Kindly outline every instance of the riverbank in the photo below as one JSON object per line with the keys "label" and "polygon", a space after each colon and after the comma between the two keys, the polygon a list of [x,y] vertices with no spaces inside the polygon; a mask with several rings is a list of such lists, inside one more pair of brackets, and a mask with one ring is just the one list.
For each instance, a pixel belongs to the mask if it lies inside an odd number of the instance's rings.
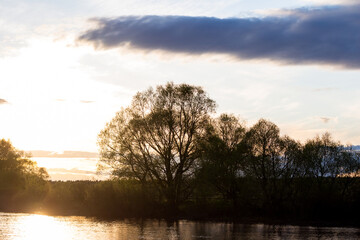
{"label": "riverbank", "polygon": [[[217,192],[206,189],[206,192],[194,192],[192,197],[180,204],[177,211],[170,207],[157,191],[150,187],[145,189],[136,181],[122,180],[112,181],[98,181],[48,182],[47,186],[41,191],[42,195],[32,194],[28,190],[25,195],[21,192],[14,194],[0,194],[0,211],[15,212],[39,213],[54,216],[80,216],[95,217],[99,219],[122,219],[126,218],[141,219],[166,219],[170,221],[187,220],[200,221],[229,222],[277,225],[315,226],[346,227],[360,227],[359,220],[360,213],[359,196],[359,188],[353,187],[354,195],[346,201],[334,197],[334,192],[323,192],[319,195],[304,196],[300,195],[275,203],[261,204],[261,195],[253,191],[248,191],[240,196],[236,206],[232,201],[215,194]],[[327,198],[325,194],[329,194]]]}

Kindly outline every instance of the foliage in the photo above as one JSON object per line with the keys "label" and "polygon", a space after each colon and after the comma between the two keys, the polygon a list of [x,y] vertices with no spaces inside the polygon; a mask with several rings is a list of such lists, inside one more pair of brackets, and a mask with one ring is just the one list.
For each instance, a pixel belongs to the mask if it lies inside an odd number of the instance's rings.
{"label": "foliage", "polygon": [[[281,136],[279,127],[267,120],[261,119],[248,130],[239,118],[231,114],[222,114],[216,118],[211,118],[210,114],[214,111],[215,104],[200,87],[183,84],[179,85],[169,83],[164,86],[158,86],[156,90],[151,89],[136,94],[130,107],[120,110],[101,132],[98,139],[102,164],[112,170],[112,175],[121,181],[127,181],[135,186],[144,201],[155,200],[149,205],[165,206],[176,209],[179,205],[179,210],[185,213],[204,215],[204,213],[196,213],[196,206],[200,206],[217,215],[227,213],[237,216],[239,213],[253,215],[282,215],[299,216],[324,215],[325,209],[336,206],[343,210],[360,202],[359,194],[356,188],[360,182],[356,175],[360,168],[360,159],[359,154],[332,140],[329,134],[311,139],[304,144],[294,140],[287,136]],[[117,198],[112,184],[106,185],[107,193],[111,193],[109,200]],[[94,188],[91,199],[97,199],[101,192],[100,188]],[[146,207],[139,202],[138,206],[145,211]],[[123,202],[125,194],[116,201]]]}
{"label": "foliage", "polygon": [[168,84],[136,94],[130,106],[119,111],[100,133],[98,139],[101,157],[100,165],[106,169],[111,171],[113,178],[107,181],[96,181],[55,182],[47,181],[48,176],[45,170],[36,166],[25,153],[14,148],[10,142],[5,140],[0,140],[0,210],[22,211],[32,209],[41,209],[47,213],[85,215],[111,217],[193,217],[203,218],[224,217],[242,218],[246,217],[324,220],[355,220],[360,213],[360,153],[333,140],[330,134],[326,133],[309,140],[303,144],[286,136],[282,136],[277,125],[265,119],[261,119],[248,129],[240,119],[232,114],[222,114],[214,119],[211,115],[215,108],[215,104],[200,87],[183,84],[178,85]]}
{"label": "foliage", "polygon": [[191,193],[191,186],[188,181],[194,174],[199,156],[197,141],[204,135],[208,119],[208,114],[214,111],[215,104],[201,88],[185,84],[176,85],[171,82],[163,86],[158,86],[156,90],[150,89],[144,92],[137,93],[133,99],[131,107],[121,110],[99,135],[99,142],[101,161],[111,167],[115,176],[130,179],[136,178],[144,184],[150,182],[157,187],[171,207],[175,207]]}
{"label": "foliage", "polygon": [[218,118],[214,119],[208,129],[207,134],[200,144],[202,151],[202,156],[201,167],[198,173],[198,178],[202,179],[205,183],[204,185],[211,183],[217,190],[221,194],[227,199],[233,200],[233,205],[236,206],[238,197],[241,190],[239,180],[243,173],[241,165],[243,160],[243,151],[241,143],[245,134],[245,128],[241,122],[240,119],[230,114],[221,114]]}
{"label": "foliage", "polygon": [[9,141],[2,139],[0,141],[0,208],[9,208],[11,207],[16,208],[17,203],[22,202],[22,205],[27,204],[29,205],[42,199],[45,195],[47,191],[47,184],[46,179],[48,179],[48,175],[45,169],[37,167],[36,163],[30,160],[28,155],[25,152],[17,150]]}
{"label": "foliage", "polygon": [[280,137],[280,129],[273,123],[264,119],[260,119],[246,134],[244,140],[244,144],[246,147],[246,160],[243,166],[244,171],[247,176],[252,177],[258,180],[262,190],[263,198],[263,204],[268,206],[270,208],[282,201],[285,195],[286,188],[290,186],[290,180],[297,176],[297,168],[298,158],[300,155],[300,144],[286,136],[284,137]]}

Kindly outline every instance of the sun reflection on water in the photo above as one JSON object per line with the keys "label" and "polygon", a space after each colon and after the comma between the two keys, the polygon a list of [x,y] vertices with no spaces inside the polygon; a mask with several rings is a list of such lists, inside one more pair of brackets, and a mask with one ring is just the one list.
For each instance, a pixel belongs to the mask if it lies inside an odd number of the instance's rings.
{"label": "sun reflection on water", "polygon": [[0,212],[0,240],[96,240],[103,239],[120,240],[124,239],[128,240],[143,239],[174,240],[186,239],[187,240],[197,239],[230,240],[252,240],[265,239],[274,240],[287,239],[291,240],[310,239],[359,239],[360,234],[360,230],[356,228],[309,227],[256,224],[239,224],[220,222],[199,222],[182,220],[180,221],[172,222],[161,220],[146,220],[124,219],[115,221],[73,216],[67,217],[55,217],[36,214],[28,214],[4,213]]}
{"label": "sun reflection on water", "polygon": [[53,217],[42,215],[27,215],[29,216],[24,216],[18,219],[16,233],[18,234],[12,239],[17,240],[49,240],[72,239],[71,233],[73,232],[69,224]]}

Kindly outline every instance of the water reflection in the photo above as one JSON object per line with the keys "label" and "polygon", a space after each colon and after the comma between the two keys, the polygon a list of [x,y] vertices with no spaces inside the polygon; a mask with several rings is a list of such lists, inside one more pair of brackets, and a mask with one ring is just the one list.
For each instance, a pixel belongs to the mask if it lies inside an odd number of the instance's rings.
{"label": "water reflection", "polygon": [[188,240],[197,239],[212,239],[216,240],[225,239],[233,240],[250,239],[291,239],[295,240],[300,239],[358,239],[360,236],[360,230],[355,228],[324,228],[274,225],[254,224],[208,223],[202,222],[184,221],[170,222],[155,220],[147,220],[143,221],[133,220],[109,221],[100,221],[92,218],[78,217],[55,217],[32,214],[18,214],[0,213],[0,239],[7,240],[45,240],[72,239],[80,240],[111,239],[117,240],[122,239],[161,239],[171,240],[184,239]]}

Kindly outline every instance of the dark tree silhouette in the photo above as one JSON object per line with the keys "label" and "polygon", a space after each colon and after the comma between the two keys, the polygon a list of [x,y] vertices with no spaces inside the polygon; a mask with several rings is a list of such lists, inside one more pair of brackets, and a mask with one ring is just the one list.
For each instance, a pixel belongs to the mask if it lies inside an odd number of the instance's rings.
{"label": "dark tree silhouette", "polygon": [[17,150],[8,140],[2,139],[0,141],[0,209],[7,209],[12,204],[17,205],[20,201],[24,205],[29,202],[36,201],[44,197],[47,191],[47,182],[44,180],[48,179],[48,174],[44,168],[40,168],[35,164],[37,163],[30,160],[30,156],[25,153],[25,152]]}
{"label": "dark tree silhouette", "polygon": [[131,106],[118,112],[114,118],[106,126],[99,135],[98,144],[100,148],[101,161],[112,168],[114,176],[126,178],[135,178],[144,183],[150,182],[157,186],[171,207],[176,208],[180,201],[187,197],[190,187],[189,180],[194,175],[196,163],[200,155],[198,149],[197,141],[204,134],[208,119],[208,114],[215,110],[215,102],[209,98],[202,88],[185,84],[176,85],[171,82],[163,86],[158,86],[156,90],[150,89],[144,92],[137,93],[134,97]]}
{"label": "dark tree silhouette", "polygon": [[239,195],[241,189],[239,181],[243,175],[242,169],[241,167],[243,159],[243,153],[241,143],[245,134],[245,126],[240,120],[240,119],[230,114],[223,114],[213,120],[211,126],[209,127],[207,135],[201,143],[203,154],[199,176],[208,183],[211,183],[224,198],[229,199],[233,202],[233,206],[236,208]]}
{"label": "dark tree silhouette", "polygon": [[[307,141],[304,146],[302,156],[303,158],[302,165],[298,167],[304,172],[304,176],[313,180],[318,192],[328,191],[330,193],[334,192],[335,187],[341,187],[341,195],[344,196],[352,184],[357,180],[356,175],[359,171],[360,167],[360,158],[359,153],[351,150],[351,148],[347,148],[340,143],[341,142],[334,141],[329,133],[323,134]],[[337,178],[341,178],[341,181],[337,181]],[[334,186],[339,184],[341,186]]]}
{"label": "dark tree silhouette", "polygon": [[300,155],[300,144],[288,137],[280,137],[280,129],[273,123],[264,119],[260,119],[247,133],[244,140],[247,150],[247,159],[244,163],[243,168],[247,176],[251,176],[259,180],[263,195],[263,204],[272,207],[282,201],[284,191],[290,186],[290,180],[296,176],[297,164],[297,160]]}

